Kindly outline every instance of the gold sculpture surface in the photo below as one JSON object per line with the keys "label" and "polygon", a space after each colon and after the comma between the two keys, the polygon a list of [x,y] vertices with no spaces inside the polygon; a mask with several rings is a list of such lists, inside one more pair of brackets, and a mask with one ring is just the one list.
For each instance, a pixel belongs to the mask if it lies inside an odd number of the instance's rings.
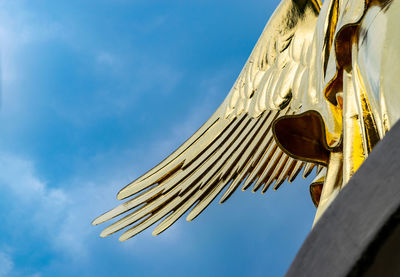
{"label": "gold sculpture surface", "polygon": [[283,0],[269,21],[232,89],[220,107],[198,131],[164,161],[118,192],[118,199],[131,198],[121,205],[94,220],[94,226],[123,214],[128,214],[102,231],[101,236],[106,236],[128,227],[119,240],[128,239],[154,224],[159,222],[152,234],[157,235],[166,229],[190,209],[187,220],[193,220],[225,189],[219,203],[225,202],[240,185],[243,191],[250,187],[263,193],[273,184],[276,190],[285,180],[292,181],[303,168],[306,177],[317,164],[317,176],[310,186],[311,199],[318,208],[315,221],[319,218],[337,194],[368,156],[370,151],[400,117],[400,95],[397,91],[396,81],[400,73],[400,26],[396,15],[400,15],[400,1],[380,0],[326,0],[323,4],[317,0]]}

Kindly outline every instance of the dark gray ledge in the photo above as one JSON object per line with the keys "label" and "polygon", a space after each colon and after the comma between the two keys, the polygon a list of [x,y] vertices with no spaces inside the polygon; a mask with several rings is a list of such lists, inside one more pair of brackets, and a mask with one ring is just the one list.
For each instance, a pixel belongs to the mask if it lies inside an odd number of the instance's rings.
{"label": "dark gray ledge", "polygon": [[399,121],[374,149],[368,158],[346,186],[340,193],[310,233],[297,255],[287,273],[286,277],[315,276],[321,277],[363,276],[370,277],[374,276],[381,277],[400,276],[400,123]]}

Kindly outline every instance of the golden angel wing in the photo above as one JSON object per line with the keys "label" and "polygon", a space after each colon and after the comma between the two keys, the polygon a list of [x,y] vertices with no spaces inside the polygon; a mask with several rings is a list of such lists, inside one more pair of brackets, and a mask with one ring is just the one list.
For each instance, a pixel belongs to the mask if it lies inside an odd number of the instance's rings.
{"label": "golden angel wing", "polygon": [[299,84],[306,77],[307,57],[307,48],[310,43],[320,5],[313,1],[304,1],[284,0],[275,12],[263,32],[243,70],[224,102],[205,124],[190,138],[173,153],[158,165],[120,191],[117,196],[119,200],[131,197],[128,201],[99,217],[93,221],[94,226],[126,213],[125,217],[121,218],[103,231],[100,236],[107,236],[122,229],[130,227],[119,239],[126,240],[160,221],[152,234],[157,235],[166,229],[190,209],[187,220],[191,221],[201,213],[222,190],[226,188],[220,202],[225,202],[242,183],[243,191],[253,185],[253,191],[260,189],[265,192],[274,181],[276,189],[286,180],[292,181],[306,164],[304,174],[309,174],[314,166],[294,159],[283,153],[275,142],[271,129],[273,121],[281,115],[295,113],[289,104],[292,97],[296,95]]}

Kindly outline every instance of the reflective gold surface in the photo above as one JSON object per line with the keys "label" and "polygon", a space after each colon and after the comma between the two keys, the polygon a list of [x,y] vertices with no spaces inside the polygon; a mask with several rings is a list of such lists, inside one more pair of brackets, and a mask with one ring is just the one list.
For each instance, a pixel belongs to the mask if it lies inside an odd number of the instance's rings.
{"label": "reflective gold surface", "polygon": [[120,191],[117,197],[121,200],[130,197],[126,202],[94,220],[93,224],[99,224],[121,215],[125,215],[103,231],[100,236],[106,236],[128,227],[119,240],[126,240],[156,223],[153,235],[160,234],[190,209],[187,220],[193,220],[224,190],[220,202],[225,202],[240,185],[243,190],[252,187],[253,191],[261,190],[263,194],[272,184],[275,190],[286,180],[292,181],[304,167],[303,175],[307,176],[318,163],[318,175],[311,184],[310,191],[313,202],[318,206],[316,221],[363,162],[376,144],[400,117],[400,99],[394,81],[400,72],[399,55],[400,34],[396,17],[399,11],[399,4],[395,1],[327,0],[322,4],[314,0],[283,0],[269,21],[238,78],[222,105],[198,131],[164,161]]}

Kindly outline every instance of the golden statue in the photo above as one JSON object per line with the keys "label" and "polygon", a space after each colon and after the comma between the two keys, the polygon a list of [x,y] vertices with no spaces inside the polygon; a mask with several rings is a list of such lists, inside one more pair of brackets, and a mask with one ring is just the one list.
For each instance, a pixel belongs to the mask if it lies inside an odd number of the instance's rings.
{"label": "golden statue", "polygon": [[160,234],[190,209],[187,220],[193,220],[224,190],[220,203],[225,202],[240,185],[243,191],[250,187],[263,193],[272,185],[275,190],[286,180],[292,182],[304,167],[303,176],[308,175],[317,165],[317,176],[310,186],[311,197],[317,208],[315,222],[363,162],[376,144],[400,117],[400,95],[396,81],[400,73],[400,28],[397,16],[400,12],[400,1],[380,0],[325,0],[323,4],[317,0],[283,0],[269,21],[231,91],[218,109],[200,129],[171,155],[151,170],[121,190],[117,196],[120,200],[132,197],[126,202],[94,220],[93,224],[97,225],[120,215],[127,214],[101,232],[101,236],[106,236],[128,227],[119,240],[127,240],[157,222],[153,235]]}

